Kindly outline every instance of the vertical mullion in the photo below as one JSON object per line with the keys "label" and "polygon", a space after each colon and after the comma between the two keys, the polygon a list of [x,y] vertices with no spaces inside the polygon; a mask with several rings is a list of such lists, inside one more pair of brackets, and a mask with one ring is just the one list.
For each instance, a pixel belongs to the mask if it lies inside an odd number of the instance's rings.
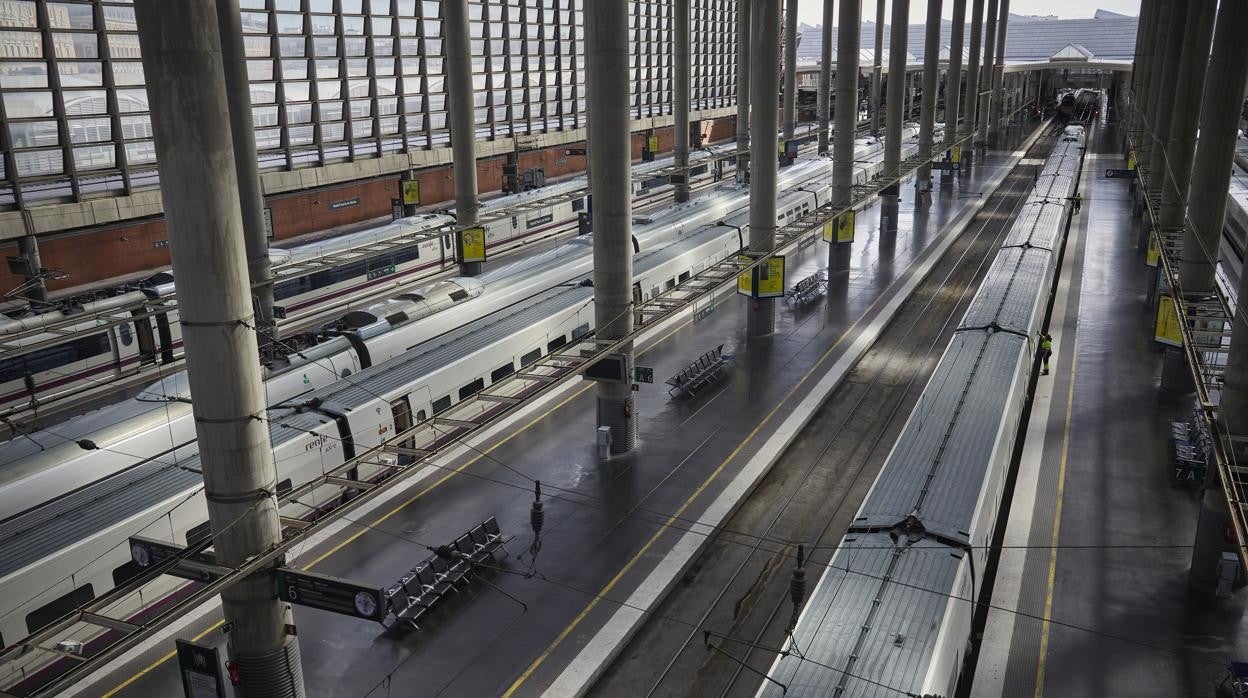
{"label": "vertical mullion", "polygon": [[[63,159],[63,174],[68,175],[72,197],[75,202],[81,201],[81,192],[65,108],[65,98],[60,79],[58,63],[47,4],[47,0],[36,0],[37,22],[40,26],[40,32],[44,55],[48,68],[48,83],[53,99],[53,116],[57,122],[58,138]],[[97,53],[100,37],[96,33]]]}
{"label": "vertical mullion", "polygon": [[277,123],[279,134],[279,148],[283,153],[285,160],[285,171],[293,170],[293,159],[289,131],[289,121],[287,114],[285,83],[278,30],[276,7],[275,0],[266,0],[266,13],[268,17],[268,35],[270,40],[269,57],[274,64],[275,74],[275,102],[277,106]]}
{"label": "vertical mullion", "polygon": [[[374,157],[380,157],[384,151],[382,144],[383,139],[379,103],[378,76],[375,63],[376,58],[374,44],[375,31],[373,25],[374,14],[370,5],[364,8],[367,12],[364,23],[364,31],[366,67],[367,77],[369,81],[369,97],[372,127],[372,139],[375,145],[374,152]],[[393,17],[391,17],[391,26],[393,30]]]}
{"label": "vertical mullion", "polygon": [[394,43],[391,50],[391,55],[395,63],[395,70],[396,92],[398,100],[396,107],[396,114],[398,119],[401,144],[400,152],[407,155],[410,151],[408,132],[407,93],[407,81],[402,48],[403,40],[400,28],[401,24],[400,20],[398,0],[391,0],[390,11],[392,22]]}
{"label": "vertical mullion", "polygon": [[[12,189],[15,207],[20,211],[25,209],[24,196],[21,189],[21,184],[15,157],[14,146],[10,134],[9,128],[0,128],[0,146],[3,150],[3,157],[6,177]],[[7,125],[9,124],[6,107],[0,94],[0,123]]]}
{"label": "vertical mullion", "polygon": [[[343,133],[344,141],[348,150],[348,161],[354,162],[357,157],[354,139],[354,122],[351,102],[350,81],[346,67],[347,56],[346,45],[345,23],[343,19],[343,9],[341,0],[334,0],[336,45],[340,103],[342,107]],[[326,164],[322,159],[322,165]]]}
{"label": "vertical mullion", "polygon": [[423,2],[414,3],[417,10],[420,64],[420,79],[422,100],[423,128],[425,136],[425,150],[433,149],[433,142],[431,110],[431,102],[429,88],[429,71],[427,59],[427,39],[424,22],[425,18]]}
{"label": "vertical mullion", "polygon": [[[310,122],[313,128],[313,143],[318,153],[317,166],[326,166],[326,159],[322,113],[322,102],[319,92],[319,69],[317,64],[310,1],[304,0],[301,4],[304,50],[303,58],[307,71],[305,77],[308,84],[308,95],[310,111]],[[335,0],[335,10],[339,3]]]}
{"label": "vertical mullion", "polygon": [[492,23],[489,16],[490,8],[488,2],[481,2],[482,37],[483,45],[482,55],[484,68],[486,97],[485,106],[488,116],[490,140],[498,140],[497,114],[494,94],[496,85],[494,78],[492,41],[493,41]]}
{"label": "vertical mullion", "polygon": [[123,187],[123,195],[128,196],[132,193],[132,183],[123,133],[119,106],[116,94],[116,83],[114,78],[111,51],[105,25],[106,21],[102,4],[96,1],[93,5],[94,23],[97,29],[103,84],[106,94],[106,107],[109,116],[111,131],[111,138],[114,148],[114,164],[121,174]]}

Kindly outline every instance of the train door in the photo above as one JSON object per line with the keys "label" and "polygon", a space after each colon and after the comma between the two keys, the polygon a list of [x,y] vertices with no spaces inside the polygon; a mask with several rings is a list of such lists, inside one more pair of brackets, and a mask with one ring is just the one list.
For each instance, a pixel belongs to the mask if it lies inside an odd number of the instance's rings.
{"label": "train door", "polygon": [[127,354],[129,350],[128,347],[133,345],[134,339],[128,324],[122,324],[109,327],[107,333],[112,349],[113,374],[117,377],[121,377],[123,370],[122,355],[123,349],[122,340],[125,339]]}
{"label": "train door", "polygon": [[166,364],[171,363],[175,360],[173,341],[171,328],[167,312],[165,313],[160,313],[155,316],[160,348],[160,362]]}
{"label": "train door", "polygon": [[147,317],[136,317],[143,315],[144,310],[133,310],[132,315],[136,316],[133,325],[139,353],[140,365],[147,365],[156,363],[156,353],[155,340],[152,329],[151,320]]}

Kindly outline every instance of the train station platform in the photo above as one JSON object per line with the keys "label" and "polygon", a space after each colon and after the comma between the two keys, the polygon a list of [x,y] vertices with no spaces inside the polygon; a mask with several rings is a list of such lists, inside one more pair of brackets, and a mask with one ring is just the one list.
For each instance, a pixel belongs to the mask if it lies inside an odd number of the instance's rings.
{"label": "train station platform", "polygon": [[[333,538],[311,546],[287,563],[311,571],[388,585],[430,554],[427,546],[446,543],[489,516],[498,518],[511,555],[496,570],[434,614],[419,631],[391,635],[375,624],[301,607],[294,608],[308,695],[571,695],[587,687],[663,595],[676,583],[709,535],[797,435],[818,406],[887,327],[897,309],[957,240],[962,231],[1023,156],[1024,147],[982,157],[968,175],[937,188],[928,211],[915,212],[912,181],[903,185],[898,231],[893,241],[878,229],[879,202],[860,212],[848,270],[828,270],[827,246],[818,242],[788,255],[789,284],[820,271],[827,275],[830,294],[822,301],[798,309],[778,301],[775,335],[749,342],[744,334],[746,299],[725,296],[714,308],[638,345],[638,364],[654,368],[655,384],[642,385],[636,401],[640,418],[637,450],[600,463],[594,441],[594,395],[591,383],[575,383],[521,412],[510,427],[487,442],[454,451],[407,489],[337,529]],[[167,637],[95,682],[74,687],[82,695],[137,696],[177,694],[178,678]],[[673,399],[662,381],[719,344],[733,358],[728,378],[692,401]],[[209,607],[178,629],[177,637],[223,645],[218,608]],[[529,519],[535,480],[541,480],[545,515],[540,551],[534,553]],[[1024,192],[1032,176],[1017,172],[1005,185]]]}
{"label": "train station platform", "polygon": [[1195,392],[1162,388],[1164,348],[1152,340],[1155,307],[1149,304],[1153,274],[1137,245],[1142,221],[1132,215],[1128,179],[1105,179],[1100,173],[1121,162],[1120,135],[1109,127],[1097,129],[1089,146],[1082,183],[1083,209],[1072,224],[1050,326],[1055,348],[1050,375],[1040,378],[1032,407],[972,689],[971,696],[1212,696],[1229,660],[1248,657],[1248,624],[1243,617],[1248,596],[1242,591],[1223,601],[1189,590],[1187,580],[1200,503],[1197,488],[1173,482],[1171,421],[1187,421],[1195,404]]}

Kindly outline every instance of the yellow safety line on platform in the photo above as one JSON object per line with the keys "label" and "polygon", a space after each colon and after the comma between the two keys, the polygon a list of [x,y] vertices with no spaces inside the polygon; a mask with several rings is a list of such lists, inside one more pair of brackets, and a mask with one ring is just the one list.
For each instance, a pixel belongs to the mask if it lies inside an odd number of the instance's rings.
{"label": "yellow safety line on platform", "polygon": [[1057,484],[1054,517],[1051,539],[1050,558],[1047,577],[1046,590],[1034,694],[1035,698],[1042,698],[1044,691],[1044,683],[1050,628],[1049,619],[1052,611],[1053,595],[1064,489],[1064,482],[1067,466],[1070,432],[1073,410],[1073,397],[1076,380],[1077,352],[1078,339],[1076,335],[1071,354],[1072,359],[1061,454]]}
{"label": "yellow safety line on platform", "polygon": [[819,358],[812,366],[772,409],[696,489],[605,586],[600,589],[586,606],[560,633],[555,639],[510,686],[502,698],[511,698],[523,683],[527,681],[556,648],[583,620],[649,550],[674,522],[678,521],[686,510],[721,473],[725,468],[804,384],[832,353],[875,308],[875,306],[889,297],[888,293],[882,293]]}
{"label": "yellow safety line on platform", "polygon": [[[382,523],[415,501],[472,465],[485,456],[561,408],[569,402],[593,387],[594,383],[589,383],[491,446],[479,452],[469,460],[397,506],[372,523],[365,526],[304,566],[303,569],[308,570],[356,540],[373,528]],[[122,690],[176,656],[176,650],[163,656],[148,666],[128,678],[104,694],[102,698],[110,698]],[[690,325],[693,320],[687,320],[651,343],[643,350],[638,352],[639,355],[668,339],[672,335]],[[198,641],[223,624],[223,620],[219,619],[212,626],[194,637],[192,641]]]}

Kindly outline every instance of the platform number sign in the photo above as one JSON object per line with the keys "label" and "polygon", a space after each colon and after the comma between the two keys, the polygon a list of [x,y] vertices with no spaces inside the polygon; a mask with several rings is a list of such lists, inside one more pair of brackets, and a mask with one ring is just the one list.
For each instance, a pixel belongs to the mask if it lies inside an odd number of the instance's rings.
{"label": "platform number sign", "polygon": [[637,383],[643,383],[652,384],[654,381],[654,370],[652,367],[634,366],[634,381]]}
{"label": "platform number sign", "polygon": [[384,619],[387,612],[382,589],[345,579],[282,567],[277,569],[279,597],[287,602],[379,622]]}

